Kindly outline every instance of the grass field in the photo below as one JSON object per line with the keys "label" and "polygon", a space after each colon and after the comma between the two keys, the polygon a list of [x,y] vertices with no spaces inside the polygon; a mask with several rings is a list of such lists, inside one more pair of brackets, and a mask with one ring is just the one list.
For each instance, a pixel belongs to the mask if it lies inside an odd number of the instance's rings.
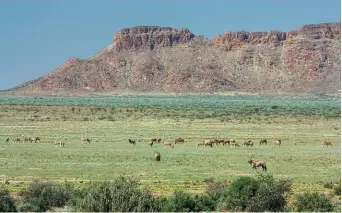
{"label": "grass field", "polygon": [[[293,180],[294,191],[299,193],[308,190],[324,191],[323,184],[327,182],[337,182],[341,179],[340,106],[340,99],[314,97],[288,98],[253,96],[194,96],[145,96],[123,97],[46,97],[0,96],[0,174],[3,182],[9,181],[13,191],[23,186],[25,182],[37,179],[80,181],[110,180],[120,175],[134,176],[157,193],[182,189],[197,193],[204,189],[206,180],[211,178],[230,181],[240,175],[252,175],[256,173],[247,162],[251,157],[267,161],[268,171],[278,178],[287,178]],[[196,148],[196,143],[206,138],[233,138],[240,144],[249,138],[255,143],[253,147],[245,147],[231,148],[220,146]],[[177,145],[173,148],[164,148],[162,144],[155,144],[152,148],[147,144],[153,138],[161,138],[165,141],[172,141],[179,137],[185,138],[186,143]],[[5,143],[6,138],[20,138],[38,136],[42,139],[42,143]],[[160,163],[153,162],[153,151],[159,151],[162,159]],[[322,140],[333,141],[334,147],[321,147]],[[83,136],[89,137],[93,142],[82,144],[79,138]],[[55,147],[55,140],[65,141],[65,148]],[[260,146],[258,142],[264,138],[268,139],[269,145]],[[133,146],[128,143],[128,138],[136,140],[137,145]],[[276,139],[282,139],[282,145],[278,147],[274,145]]]}

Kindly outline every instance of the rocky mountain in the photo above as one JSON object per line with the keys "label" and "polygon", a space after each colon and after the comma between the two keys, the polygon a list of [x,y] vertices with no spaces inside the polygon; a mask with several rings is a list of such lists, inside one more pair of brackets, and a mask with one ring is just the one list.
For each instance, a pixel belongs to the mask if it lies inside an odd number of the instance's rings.
{"label": "rocky mountain", "polygon": [[225,92],[230,91],[253,92],[337,92],[341,86],[341,27],[340,23],[325,23],[321,24],[306,25],[298,29],[288,32],[271,31],[267,32],[233,32],[227,31],[210,41],[203,36],[192,34],[189,29],[174,29],[169,27],[147,26],[141,26],[123,29],[116,33],[111,44],[97,54],[88,59],[70,59],[54,71],[38,79],[20,85],[14,90],[51,93],[60,92],[99,92],[122,91],[189,92]]}

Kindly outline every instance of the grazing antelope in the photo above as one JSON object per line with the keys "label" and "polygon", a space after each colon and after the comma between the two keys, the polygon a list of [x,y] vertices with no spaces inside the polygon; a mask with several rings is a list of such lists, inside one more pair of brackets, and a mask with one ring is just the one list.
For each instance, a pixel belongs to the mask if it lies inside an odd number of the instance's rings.
{"label": "grazing antelope", "polygon": [[240,147],[240,145],[236,143],[234,139],[231,139],[229,144],[231,148],[232,147]]}
{"label": "grazing antelope", "polygon": [[157,143],[159,143],[163,140],[160,138],[158,140],[157,138]]}
{"label": "grazing antelope", "polygon": [[29,137],[25,137],[24,140],[24,142],[31,142],[31,138]]}
{"label": "grazing antelope", "polygon": [[153,138],[152,140],[151,138],[151,142],[156,143],[157,142],[157,138]]}
{"label": "grazing antelope", "polygon": [[280,139],[276,141],[275,144],[276,145],[280,146],[281,144],[281,140]]}
{"label": "grazing antelope", "polygon": [[155,152],[154,155],[154,160],[158,162],[161,160],[161,156],[159,152]]}
{"label": "grazing antelope", "polygon": [[222,139],[215,139],[215,145],[224,144],[224,141],[226,140]]}
{"label": "grazing antelope", "polygon": [[175,143],[174,141],[175,144],[180,143],[184,143],[185,140],[182,138],[179,138],[175,139]]}
{"label": "grazing antelope", "polygon": [[332,143],[333,142],[327,141],[323,141],[322,143],[322,147],[327,146],[333,146]]}
{"label": "grazing antelope", "polygon": [[250,164],[251,164],[253,169],[257,169],[257,167],[262,167],[263,171],[267,171],[267,167],[265,162],[261,160],[253,160],[251,159],[247,162]]}
{"label": "grazing antelope", "polygon": [[253,142],[250,140],[246,141],[241,145],[243,146],[247,146],[247,147],[251,146],[252,147],[253,146]]}
{"label": "grazing antelope", "polygon": [[259,144],[262,145],[264,144],[267,145],[267,139],[263,139],[261,140],[260,140]]}
{"label": "grazing antelope", "polygon": [[135,140],[128,139],[128,142],[133,145],[137,145],[136,144]]}
{"label": "grazing antelope", "polygon": [[62,141],[56,141],[55,144],[56,147],[61,146],[59,147],[64,147],[65,143]]}
{"label": "grazing antelope", "polygon": [[13,141],[13,143],[20,143],[20,138],[15,138]]}
{"label": "grazing antelope", "polygon": [[215,139],[208,139],[203,141],[205,147],[208,146],[210,146],[212,149],[214,142],[215,144]]}
{"label": "grazing antelope", "polygon": [[230,140],[223,140],[225,141],[221,144],[226,145],[230,146]]}
{"label": "grazing antelope", "polygon": [[171,147],[169,148],[174,148],[174,145],[170,142],[164,142],[164,148]]}
{"label": "grazing antelope", "polygon": [[86,142],[90,143],[91,140],[89,138],[85,137],[81,137],[80,139],[82,142],[82,143]]}
{"label": "grazing antelope", "polygon": [[205,145],[204,144],[204,142],[198,142],[197,145],[197,147]]}

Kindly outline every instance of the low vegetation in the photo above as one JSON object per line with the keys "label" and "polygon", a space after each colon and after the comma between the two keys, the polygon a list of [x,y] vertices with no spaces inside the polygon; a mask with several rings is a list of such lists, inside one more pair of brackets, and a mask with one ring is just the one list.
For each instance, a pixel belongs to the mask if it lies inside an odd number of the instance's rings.
{"label": "low vegetation", "polygon": [[[327,195],[335,207],[340,205],[340,101],[327,97],[282,98],[250,96],[212,96],[167,96],[95,97],[38,97],[0,96],[0,141],[2,173],[0,179],[11,195],[16,197],[16,211],[43,211],[66,207],[76,211],[215,211],[260,211],[265,208],[269,211],[295,211],[296,196],[308,191]],[[114,188],[116,184],[129,180],[130,196],[134,197],[130,204],[111,204],[115,193],[127,193]],[[89,193],[95,197],[109,199],[100,206],[93,205]],[[252,159],[262,161],[268,166],[266,170],[248,163]],[[251,189],[238,188],[241,182],[251,185]],[[323,141],[330,141],[332,146],[322,146]],[[196,146],[207,141],[210,145]],[[126,179],[135,176],[139,181]],[[41,140],[24,140],[37,137]],[[159,153],[159,162],[154,154]],[[46,182],[39,181],[30,183],[35,180],[46,180]],[[281,145],[275,143],[281,139]],[[62,195],[63,199],[54,199]],[[266,139],[267,143],[259,144]],[[160,141],[151,142],[155,138]],[[268,174],[275,174],[272,178]],[[265,175],[254,176],[260,173]]]}
{"label": "low vegetation", "polygon": [[1,194],[1,211],[32,211],[39,212],[56,210],[57,206],[72,211],[95,212],[191,212],[214,211],[239,211],[262,212],[269,211],[273,212],[286,211],[321,211],[328,212],[336,210],[337,207],[332,204],[331,199],[322,194],[314,193],[307,193],[297,196],[294,204],[290,205],[286,202],[291,190],[291,181],[282,179],[277,181],[270,175],[259,174],[255,177],[245,176],[238,177],[230,185],[223,185],[219,182],[212,181],[208,187],[206,192],[196,195],[187,193],[183,191],[174,191],[172,195],[168,197],[164,197],[153,195],[151,191],[145,188],[141,188],[139,183],[136,179],[119,177],[111,181],[98,182],[91,184],[84,188],[79,188],[72,184],[59,184],[51,182],[44,182],[36,181],[30,184],[27,189],[23,190],[22,195],[16,200],[17,206],[15,206],[15,199],[10,196],[7,190],[2,189]]}

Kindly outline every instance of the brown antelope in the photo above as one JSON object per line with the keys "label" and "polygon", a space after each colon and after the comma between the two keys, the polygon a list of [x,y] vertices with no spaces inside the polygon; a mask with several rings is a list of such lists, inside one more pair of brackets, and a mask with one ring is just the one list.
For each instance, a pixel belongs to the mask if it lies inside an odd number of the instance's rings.
{"label": "brown antelope", "polygon": [[13,141],[13,143],[20,143],[20,138],[15,138]]}
{"label": "brown antelope", "polygon": [[10,139],[11,138],[7,138],[6,141],[6,143],[8,143]]}
{"label": "brown antelope", "polygon": [[259,144],[262,145],[264,144],[267,145],[267,139],[263,139],[261,140],[260,140]]}
{"label": "brown antelope", "polygon": [[247,162],[250,164],[251,164],[253,169],[257,169],[257,167],[262,167],[263,171],[267,171],[267,167],[265,162],[261,160],[253,160],[251,159]]}
{"label": "brown antelope", "polygon": [[241,145],[243,146],[247,146],[247,147],[251,146],[252,147],[253,146],[253,142],[250,140],[246,141]]}
{"label": "brown antelope", "polygon": [[229,144],[231,148],[232,147],[240,147],[240,145],[236,143],[234,139],[231,139]]}
{"label": "brown antelope", "polygon": [[170,142],[164,142],[164,148],[171,147],[169,148],[174,148],[174,145]]}
{"label": "brown antelope", "polygon": [[151,142],[156,143],[157,142],[157,138],[153,138],[152,140],[151,138]]}
{"label": "brown antelope", "polygon": [[179,143],[183,143],[186,141],[182,138],[179,138],[175,139],[175,143],[174,141],[175,144]]}
{"label": "brown antelope", "polygon": [[133,145],[137,145],[136,144],[135,140],[128,139],[128,142]]}
{"label": "brown antelope", "polygon": [[25,137],[24,140],[24,142],[31,142],[31,138],[29,137]]}
{"label": "brown antelope", "polygon": [[205,147],[208,146],[210,146],[212,149],[214,142],[215,144],[215,139],[207,139],[203,141]]}
{"label": "brown antelope", "polygon": [[153,141],[149,142],[150,147],[154,146],[153,145],[153,142],[151,142]]}
{"label": "brown antelope", "polygon": [[62,141],[56,141],[55,144],[56,147],[61,146],[59,147],[64,147],[65,143]]}
{"label": "brown antelope", "polygon": [[215,139],[215,145],[224,144],[224,141],[226,140],[222,139]]}
{"label": "brown antelope", "polygon": [[281,140],[280,139],[276,141],[275,144],[276,145],[280,146],[281,144]]}
{"label": "brown antelope", "polygon": [[91,140],[89,138],[85,137],[81,137],[80,139],[82,142],[82,143],[86,142],[90,143]]}
{"label": "brown antelope", "polygon": [[204,142],[198,142],[197,145],[197,147],[202,146],[204,146]]}
{"label": "brown antelope", "polygon": [[159,138],[157,139],[157,143],[159,143],[163,140],[160,138]]}
{"label": "brown antelope", "polygon": [[225,141],[221,144],[226,145],[230,146],[230,140],[223,140]]}
{"label": "brown antelope", "polygon": [[322,143],[322,147],[327,146],[333,146],[332,143],[333,142],[327,141],[323,141]]}
{"label": "brown antelope", "polygon": [[161,160],[161,156],[159,152],[155,152],[154,155],[154,160],[158,162]]}

